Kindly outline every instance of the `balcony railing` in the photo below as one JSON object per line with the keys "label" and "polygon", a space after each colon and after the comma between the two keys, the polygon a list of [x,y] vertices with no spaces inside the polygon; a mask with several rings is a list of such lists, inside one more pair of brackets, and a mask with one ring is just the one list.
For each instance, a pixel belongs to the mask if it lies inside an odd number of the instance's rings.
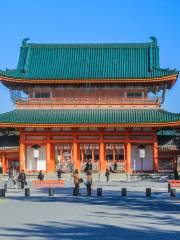
{"label": "balcony railing", "polygon": [[16,102],[17,105],[26,105],[28,104],[33,105],[44,104],[49,105],[53,104],[58,105],[87,105],[91,104],[100,105],[134,105],[132,104],[137,105],[160,105],[161,99],[162,98],[94,98],[96,99],[90,98],[72,98],[66,97],[68,98],[36,98],[22,99],[18,99]]}

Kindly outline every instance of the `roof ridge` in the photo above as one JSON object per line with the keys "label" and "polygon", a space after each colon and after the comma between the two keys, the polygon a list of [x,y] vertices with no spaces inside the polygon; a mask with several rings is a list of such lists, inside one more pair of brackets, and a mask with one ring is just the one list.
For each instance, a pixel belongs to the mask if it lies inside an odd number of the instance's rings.
{"label": "roof ridge", "polygon": [[147,48],[153,45],[152,44],[151,42],[147,43],[149,42],[145,43],[27,43],[25,47],[38,48],[139,48],[139,47],[143,48]]}
{"label": "roof ridge", "polygon": [[84,48],[88,47],[89,48],[96,48],[94,47],[103,48],[107,48],[107,47],[111,48],[115,48],[122,47],[120,48],[127,47],[148,47],[157,46],[157,40],[155,37],[151,37],[149,38],[153,41],[149,42],[141,43],[111,43],[113,42],[109,43],[27,43],[27,41],[31,40],[28,38],[24,38],[22,41],[22,47],[26,47],[39,48],[43,47],[60,48],[67,48],[65,47],[72,48],[77,48],[79,47]]}

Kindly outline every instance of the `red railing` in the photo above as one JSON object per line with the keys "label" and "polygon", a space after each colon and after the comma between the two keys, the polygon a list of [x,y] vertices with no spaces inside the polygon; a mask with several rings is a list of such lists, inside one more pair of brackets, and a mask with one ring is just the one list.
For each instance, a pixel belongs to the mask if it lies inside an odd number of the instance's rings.
{"label": "red railing", "polygon": [[161,99],[159,98],[115,98],[83,98],[79,97],[81,98],[33,98],[17,100],[16,103],[18,105],[31,104],[29,105],[40,104],[57,104],[68,105],[68,104],[77,105],[95,104],[99,105],[98,104],[102,105],[109,104],[115,105],[115,104],[119,105],[130,104],[148,104],[159,105]]}

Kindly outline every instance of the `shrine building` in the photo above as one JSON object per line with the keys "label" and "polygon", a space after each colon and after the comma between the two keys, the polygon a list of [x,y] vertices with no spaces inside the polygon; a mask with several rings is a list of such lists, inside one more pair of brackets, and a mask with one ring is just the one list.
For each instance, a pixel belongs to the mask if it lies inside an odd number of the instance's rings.
{"label": "shrine building", "polygon": [[9,89],[11,99],[15,106],[15,110],[0,114],[0,163],[4,174],[11,168],[23,169],[27,172],[36,172],[40,170],[47,172],[55,172],[60,163],[64,171],[68,171],[68,164],[72,162],[75,168],[83,171],[87,162],[92,162],[92,172],[104,172],[111,164],[117,163],[117,171],[127,173],[145,172],[149,173],[162,172],[172,172],[176,167],[179,160],[180,152],[179,144],[176,140],[178,135],[177,130],[180,126],[180,114],[168,112],[162,108],[166,93],[173,87],[177,80],[179,71],[161,68],[159,60],[159,48],[156,37],[152,37],[147,43],[85,44],[43,44],[29,43],[27,38],[22,41],[17,68],[9,70],[0,70],[0,81]]}

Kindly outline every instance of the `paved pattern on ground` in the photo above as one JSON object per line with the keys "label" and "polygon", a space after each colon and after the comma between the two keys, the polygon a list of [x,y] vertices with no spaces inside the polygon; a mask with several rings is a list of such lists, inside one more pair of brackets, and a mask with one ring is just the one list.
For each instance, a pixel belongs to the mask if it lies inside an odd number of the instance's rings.
{"label": "paved pattern on ground", "polygon": [[[167,240],[171,239],[176,240],[180,240],[180,191],[175,198],[170,197],[167,191],[167,182],[143,181],[135,182],[111,182],[107,184],[106,182],[95,182],[93,194],[91,198],[85,197],[86,192],[83,184],[80,197],[72,197],[72,184],[68,183],[63,189],[56,189],[54,197],[49,197],[47,189],[31,189],[31,196],[27,198],[24,197],[24,190],[14,189],[8,189],[7,197],[4,199],[0,199],[0,239],[6,240],[19,239],[37,240],[48,239],[52,240],[59,239],[72,240],[70,239],[87,240],[120,240],[118,239],[139,240],[143,239],[150,240]],[[151,198],[145,197],[145,187],[152,187],[153,193]],[[128,186],[128,197],[121,197],[120,188]],[[100,186],[103,188],[103,197],[96,197],[96,188]],[[3,183],[1,182],[1,188]]]}

